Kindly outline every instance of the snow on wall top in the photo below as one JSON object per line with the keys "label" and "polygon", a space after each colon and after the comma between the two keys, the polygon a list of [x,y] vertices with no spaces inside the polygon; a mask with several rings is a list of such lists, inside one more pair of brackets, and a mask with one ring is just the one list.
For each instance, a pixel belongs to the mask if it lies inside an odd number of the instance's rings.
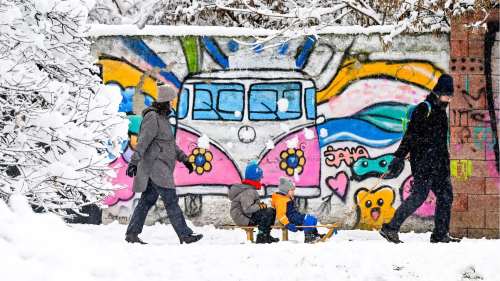
{"label": "snow on wall top", "polygon": [[[134,24],[123,25],[91,24],[87,35],[95,37],[123,35],[121,36],[185,36],[189,35],[200,36],[252,36],[267,36],[276,34],[281,31],[275,30],[237,27],[207,26],[179,26],[157,25],[147,25],[141,30]],[[366,34],[389,34],[395,27],[387,24],[387,26],[373,26],[369,27],[355,26],[332,26],[326,27],[314,33],[317,34]]]}
{"label": "snow on wall top", "polygon": [[263,69],[255,70],[232,70],[218,71],[208,72],[192,75],[190,79],[244,79],[246,78],[251,79],[258,79],[264,77],[268,79],[308,79],[304,73],[298,71],[276,70]]}

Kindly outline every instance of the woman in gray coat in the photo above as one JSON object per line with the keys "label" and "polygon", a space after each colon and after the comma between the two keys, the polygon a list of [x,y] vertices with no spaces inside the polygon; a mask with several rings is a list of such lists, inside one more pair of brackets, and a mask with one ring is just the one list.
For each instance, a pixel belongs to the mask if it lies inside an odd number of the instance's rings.
{"label": "woman in gray coat", "polygon": [[141,233],[148,212],[160,196],[164,203],[168,217],[181,243],[192,243],[202,239],[202,234],[195,234],[187,225],[181,209],[178,204],[178,197],[176,193],[173,174],[176,160],[184,164],[191,174],[193,170],[193,166],[186,155],[175,143],[175,137],[169,122],[170,102],[177,96],[177,92],[171,87],[165,85],[159,87],[157,101],[150,107],[145,109],[142,113],[143,117],[137,145],[126,172],[129,177],[134,177],[133,186],[134,192],[143,192],[129,223],[126,234],[126,242],[146,244],[137,235]]}

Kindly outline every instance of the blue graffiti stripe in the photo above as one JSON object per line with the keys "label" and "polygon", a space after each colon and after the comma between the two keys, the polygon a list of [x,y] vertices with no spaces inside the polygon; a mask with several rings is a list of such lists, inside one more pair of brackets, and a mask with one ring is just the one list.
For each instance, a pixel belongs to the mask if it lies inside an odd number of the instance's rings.
{"label": "blue graffiti stripe", "polygon": [[296,67],[300,68],[300,69],[304,68],[305,65],[308,59],[312,52],[313,48],[315,45],[317,41],[315,37],[313,36],[308,36],[306,39],[302,48],[296,59]]}
{"label": "blue graffiti stripe", "polygon": [[[152,50],[142,40],[137,38],[127,37],[122,36],[121,39],[125,46],[149,64],[150,66],[154,67],[165,68],[166,66],[165,62]],[[171,72],[161,71],[161,75],[167,80],[174,84],[178,89],[182,85],[181,81],[177,78],[175,74]]]}
{"label": "blue graffiti stripe", "polygon": [[205,47],[205,48],[209,54],[215,61],[218,64],[223,68],[226,69],[229,67],[229,62],[228,58],[222,51],[217,44],[214,39],[208,36],[202,36],[202,41]]}
{"label": "blue graffiti stripe", "polygon": [[[401,139],[402,135],[401,133],[388,132],[379,128],[368,121],[351,118],[341,118],[339,119],[331,119],[322,124],[317,125],[318,130],[320,146],[323,147],[334,142],[351,141],[356,142],[369,147],[380,148],[386,147],[395,143]],[[327,135],[326,137],[321,137],[322,132],[326,129]]]}

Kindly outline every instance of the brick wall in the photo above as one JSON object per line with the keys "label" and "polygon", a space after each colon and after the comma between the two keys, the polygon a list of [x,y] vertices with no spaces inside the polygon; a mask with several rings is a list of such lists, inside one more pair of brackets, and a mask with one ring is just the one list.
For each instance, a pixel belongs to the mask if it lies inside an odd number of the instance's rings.
{"label": "brick wall", "polygon": [[498,24],[500,15],[496,9],[488,20],[488,30],[470,31],[464,25],[467,19],[452,24],[451,36],[450,71],[455,81],[455,96],[450,107],[450,147],[452,163],[452,181],[455,195],[452,212],[451,231],[453,235],[477,238],[483,237],[492,238],[500,238],[500,194],[500,181],[498,167],[499,96],[499,75],[500,57]]}

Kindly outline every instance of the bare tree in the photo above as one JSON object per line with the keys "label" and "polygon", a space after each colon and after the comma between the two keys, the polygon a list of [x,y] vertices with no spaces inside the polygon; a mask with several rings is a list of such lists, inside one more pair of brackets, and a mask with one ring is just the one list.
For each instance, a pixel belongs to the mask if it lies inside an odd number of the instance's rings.
{"label": "bare tree", "polygon": [[90,43],[84,36],[89,6],[83,1],[41,0],[0,0],[0,195],[6,197],[15,192],[24,194],[33,205],[48,211],[64,214],[66,209],[78,210],[82,206],[97,202],[112,188],[107,179],[113,174],[107,168],[109,150],[118,149],[120,142],[126,138],[128,120],[117,112],[122,97],[119,91],[100,88],[99,69],[93,64],[90,54]]}
{"label": "bare tree", "polygon": [[[155,25],[159,24],[174,25],[211,25],[262,28],[277,30],[277,34],[273,36],[283,36],[287,37],[317,34],[325,28],[333,26],[343,26],[380,27],[389,28],[390,32],[383,38],[387,44],[396,36],[405,32],[420,32],[449,31],[451,18],[464,15],[474,14],[478,17],[473,26],[477,27],[485,23],[481,20],[486,18],[491,8],[499,2],[495,0],[287,0],[173,0],[99,0],[95,7],[91,12],[90,16],[91,22],[110,24],[136,24],[142,28],[145,24]],[[260,38],[261,42],[271,38]]]}

